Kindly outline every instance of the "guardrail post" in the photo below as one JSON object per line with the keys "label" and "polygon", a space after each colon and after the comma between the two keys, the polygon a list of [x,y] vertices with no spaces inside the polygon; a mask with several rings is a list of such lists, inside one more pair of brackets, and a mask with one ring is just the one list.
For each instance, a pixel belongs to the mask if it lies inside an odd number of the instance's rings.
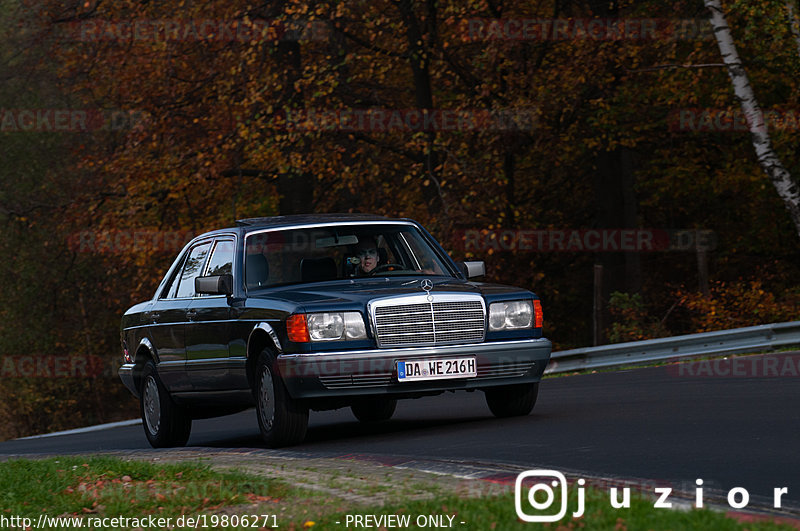
{"label": "guardrail post", "polygon": [[699,289],[704,296],[710,295],[709,282],[708,251],[705,247],[696,242],[697,263],[698,269],[698,273]]}
{"label": "guardrail post", "polygon": [[593,345],[597,346],[602,343],[603,329],[603,303],[602,299],[603,289],[603,264],[594,264],[594,290],[593,313]]}

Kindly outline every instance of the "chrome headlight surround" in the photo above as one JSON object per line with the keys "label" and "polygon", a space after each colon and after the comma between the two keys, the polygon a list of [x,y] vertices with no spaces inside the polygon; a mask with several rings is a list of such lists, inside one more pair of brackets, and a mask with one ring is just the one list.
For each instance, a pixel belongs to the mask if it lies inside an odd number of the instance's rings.
{"label": "chrome headlight surround", "polygon": [[519,330],[533,328],[534,316],[534,309],[532,300],[527,299],[525,300],[497,302],[489,304],[489,331],[496,332],[496,331]]}

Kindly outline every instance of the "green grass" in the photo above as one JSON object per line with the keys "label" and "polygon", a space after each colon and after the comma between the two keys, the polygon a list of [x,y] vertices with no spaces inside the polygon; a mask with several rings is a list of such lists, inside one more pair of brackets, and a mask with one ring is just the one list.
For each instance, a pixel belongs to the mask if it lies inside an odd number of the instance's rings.
{"label": "green grass", "polygon": [[[573,529],[626,531],[631,530],[790,530],[795,528],[770,522],[740,523],[711,510],[682,511],[653,508],[653,501],[632,492],[630,509],[615,509],[610,506],[607,491],[586,488],[585,516],[574,520],[571,515],[577,506],[576,489],[570,488],[567,517],[554,524],[523,523],[516,515],[513,493],[475,498],[458,497],[446,489],[448,479],[436,490],[414,478],[395,487],[399,493],[411,492],[426,485],[434,498],[404,502],[404,493],[383,507],[378,500],[365,506],[328,493],[321,494],[301,490],[270,478],[233,471],[217,471],[198,461],[175,464],[129,461],[106,457],[61,457],[39,460],[14,460],[0,463],[0,518],[14,516],[31,518],[35,523],[40,515],[90,518],[115,517],[143,518],[149,516],[170,517],[207,515],[207,528],[222,529],[244,529],[240,527],[219,525],[220,519],[250,515],[275,514],[266,529],[276,522],[280,529],[366,529],[355,525],[351,517],[358,515],[401,515],[409,518],[412,529],[434,526],[416,526],[416,518],[439,517],[446,526],[452,517],[452,529]],[[337,485],[339,492],[366,495],[374,488],[367,480],[360,486],[338,473],[326,474],[317,469],[322,486],[327,481]],[[51,526],[45,529],[78,529]],[[120,526],[105,529],[130,529]]]}
{"label": "green grass", "polygon": [[539,529],[566,530],[570,529],[615,531],[652,530],[684,530],[759,531],[776,530],[795,531],[794,527],[780,525],[770,521],[754,523],[741,523],[720,513],[705,509],[686,511],[654,509],[652,500],[631,494],[631,507],[627,509],[614,509],[609,504],[607,493],[587,488],[585,516],[573,520],[571,513],[577,506],[577,501],[571,492],[567,516],[559,522],[539,524],[520,521],[515,512],[513,494],[474,499],[444,497],[431,500],[410,502],[401,506],[390,506],[377,509],[362,508],[328,516],[315,522],[314,529],[346,529],[347,515],[407,515],[411,521],[410,529],[433,528],[414,524],[416,518],[439,515],[444,517],[444,524],[448,523],[448,516],[453,516],[452,529],[474,530],[528,530]]}
{"label": "green grass", "polygon": [[0,464],[0,507],[6,516],[15,515],[37,519],[42,512],[50,516],[64,515],[141,517],[152,514],[162,516],[194,515],[227,506],[260,503],[277,503],[297,493],[282,483],[270,479],[233,472],[219,473],[202,463],[158,464],[99,457],[61,457],[42,460],[12,460]]}

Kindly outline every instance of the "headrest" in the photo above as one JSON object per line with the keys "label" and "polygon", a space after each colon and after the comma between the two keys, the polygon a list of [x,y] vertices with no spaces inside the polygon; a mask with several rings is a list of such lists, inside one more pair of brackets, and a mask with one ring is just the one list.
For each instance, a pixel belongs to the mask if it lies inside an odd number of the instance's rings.
{"label": "headrest", "polygon": [[306,258],[301,260],[301,278],[303,282],[311,282],[333,280],[337,278],[337,274],[335,261],[330,257],[316,259]]}
{"label": "headrest", "polygon": [[260,254],[250,254],[246,256],[245,265],[246,288],[253,289],[266,285],[269,275],[269,267],[267,259],[264,255],[259,253]]}

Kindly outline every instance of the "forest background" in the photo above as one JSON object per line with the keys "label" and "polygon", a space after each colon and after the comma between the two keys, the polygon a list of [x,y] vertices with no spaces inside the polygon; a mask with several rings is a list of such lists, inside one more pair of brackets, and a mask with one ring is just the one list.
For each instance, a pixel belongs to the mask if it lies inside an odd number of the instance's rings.
{"label": "forest background", "polygon": [[[546,335],[561,349],[798,319],[800,300],[800,237],[784,205],[758,161],[701,1],[420,0],[247,2],[208,0],[195,2],[0,0],[0,247],[3,287],[0,291],[0,437],[9,438],[137,416],[136,402],[118,381],[120,317],[127,307],[149,297],[188,237],[250,217],[312,212],[365,212],[417,219],[455,256],[487,261],[487,280],[532,288],[544,301]],[[800,33],[796,0],[726,0],[722,5],[752,87],[767,116],[773,148],[796,182],[800,169]],[[623,246],[625,235],[655,245]]]}

